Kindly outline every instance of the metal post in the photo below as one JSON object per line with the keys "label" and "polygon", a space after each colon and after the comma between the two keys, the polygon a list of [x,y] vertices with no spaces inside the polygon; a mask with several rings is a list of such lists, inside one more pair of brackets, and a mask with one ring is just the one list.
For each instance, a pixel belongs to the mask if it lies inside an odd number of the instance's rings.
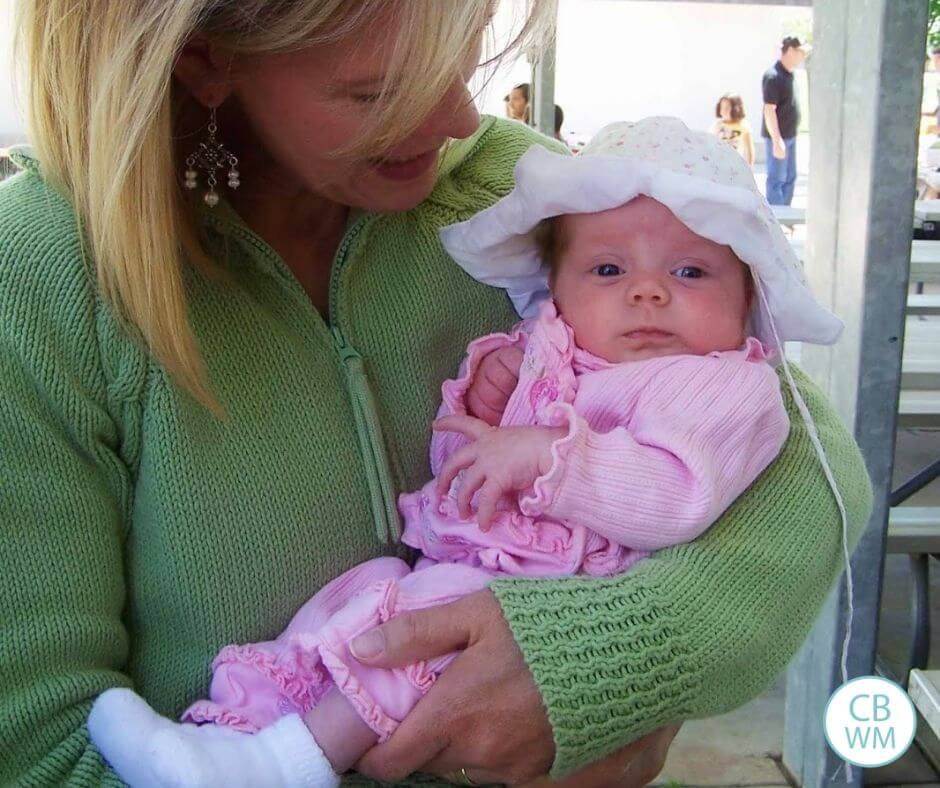
{"label": "metal post", "polygon": [[[530,85],[530,124],[543,134],[550,137],[554,137],[555,72],[556,40],[554,35],[539,51],[538,56],[532,64],[532,73]],[[557,17],[557,2],[555,4]]]}
{"label": "metal post", "polygon": [[[801,354],[805,368],[827,392],[862,448],[875,491],[874,513],[853,558],[855,616],[849,658],[849,678],[873,673],[893,456],[911,242],[918,128],[926,32],[927,0],[816,0],[810,87],[812,134],[806,271],[814,290],[846,321],[845,334],[834,350],[805,346]],[[787,683],[784,764],[802,786],[862,785],[861,769],[854,768],[851,782],[827,744],[822,728],[825,703],[842,681],[839,667],[846,601],[844,580],[828,601],[808,641],[789,669]]]}

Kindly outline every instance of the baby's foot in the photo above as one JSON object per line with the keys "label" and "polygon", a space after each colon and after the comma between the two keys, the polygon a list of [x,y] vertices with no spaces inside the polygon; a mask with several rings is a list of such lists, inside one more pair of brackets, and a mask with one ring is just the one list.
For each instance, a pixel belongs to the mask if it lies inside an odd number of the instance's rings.
{"label": "baby's foot", "polygon": [[88,727],[92,740],[120,777],[134,788],[197,788],[265,786],[327,788],[339,785],[339,780],[302,721],[295,715],[287,716],[256,734],[241,733],[223,726],[180,724],[162,717],[130,689],[113,689],[105,692],[97,700],[89,716]]}

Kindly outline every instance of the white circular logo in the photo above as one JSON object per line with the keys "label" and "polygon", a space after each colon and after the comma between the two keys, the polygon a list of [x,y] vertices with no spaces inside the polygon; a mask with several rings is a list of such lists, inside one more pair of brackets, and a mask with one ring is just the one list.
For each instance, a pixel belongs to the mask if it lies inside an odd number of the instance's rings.
{"label": "white circular logo", "polygon": [[865,767],[878,767],[893,762],[907,751],[914,737],[916,726],[916,714],[911,700],[902,688],[891,680],[867,675],[848,682],[837,689],[830,698],[825,711],[825,734],[830,747],[843,759],[855,765]]}

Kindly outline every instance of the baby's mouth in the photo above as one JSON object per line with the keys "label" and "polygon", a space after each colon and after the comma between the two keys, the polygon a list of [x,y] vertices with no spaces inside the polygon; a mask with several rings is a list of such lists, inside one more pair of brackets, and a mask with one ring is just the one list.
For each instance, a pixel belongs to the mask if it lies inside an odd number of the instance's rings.
{"label": "baby's mouth", "polygon": [[661,340],[666,339],[672,336],[671,332],[665,331],[660,329],[649,327],[643,327],[627,332],[624,336],[629,339],[638,340]]}

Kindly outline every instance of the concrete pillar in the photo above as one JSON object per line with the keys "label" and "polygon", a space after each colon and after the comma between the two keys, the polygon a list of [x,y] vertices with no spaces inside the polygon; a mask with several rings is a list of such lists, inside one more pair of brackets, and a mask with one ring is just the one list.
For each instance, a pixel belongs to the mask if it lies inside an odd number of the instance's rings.
{"label": "concrete pillar", "polygon": [[[530,124],[543,134],[550,137],[554,136],[555,73],[556,40],[554,34],[550,41],[541,48],[536,59],[532,63],[532,74],[530,82]],[[543,2],[549,2],[554,8],[557,21],[557,0],[539,0]]]}
{"label": "concrete pillar", "polygon": [[[853,559],[855,613],[848,664],[849,678],[873,673],[893,456],[910,255],[918,129],[926,33],[927,0],[816,0],[814,7],[814,50],[810,65],[811,145],[806,272],[814,291],[847,323],[842,340],[832,349],[803,346],[803,365],[827,392],[862,448],[876,493],[872,518]],[[842,683],[840,664],[846,605],[844,579],[828,602],[810,638],[788,670],[784,764],[802,786],[862,785],[861,769],[853,768],[851,781],[828,746],[823,731],[823,714],[829,696]]]}
{"label": "concrete pillar", "polygon": [[533,92],[532,100],[530,104],[531,118],[531,123],[538,131],[550,137],[554,136],[554,113],[555,49],[555,43],[553,39],[550,45],[544,52],[533,66],[531,87]]}

